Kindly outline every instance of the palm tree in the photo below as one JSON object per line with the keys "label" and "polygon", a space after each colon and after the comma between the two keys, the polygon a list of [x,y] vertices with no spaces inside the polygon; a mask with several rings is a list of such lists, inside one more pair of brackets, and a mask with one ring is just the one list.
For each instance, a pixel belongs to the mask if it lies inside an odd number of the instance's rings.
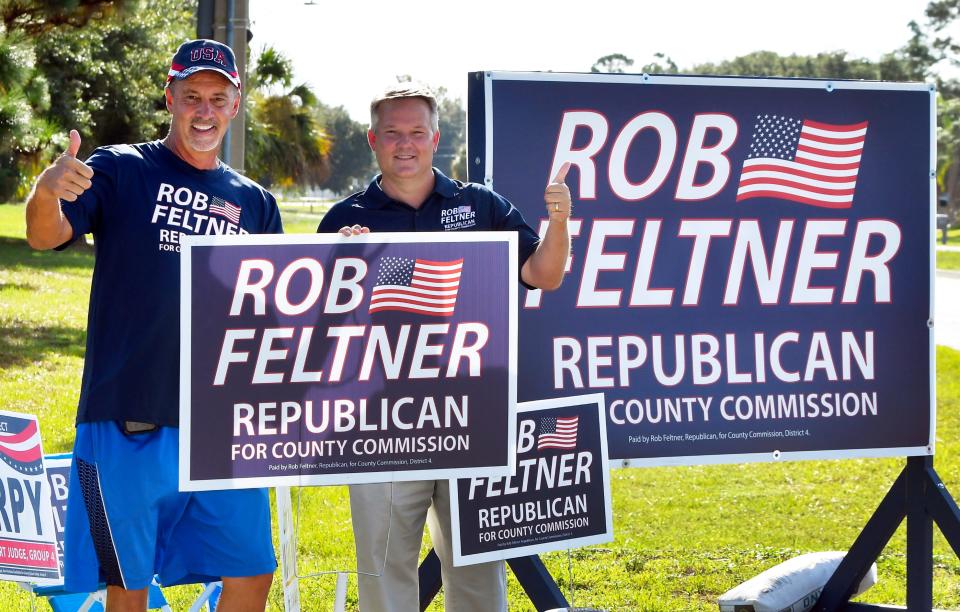
{"label": "palm tree", "polygon": [[247,173],[255,180],[269,188],[291,189],[300,190],[321,184],[330,174],[328,156],[330,141],[317,122],[313,110],[318,103],[316,96],[305,84],[288,89],[292,81],[292,63],[274,48],[267,47],[258,55],[253,69],[248,72],[248,111],[246,129]]}

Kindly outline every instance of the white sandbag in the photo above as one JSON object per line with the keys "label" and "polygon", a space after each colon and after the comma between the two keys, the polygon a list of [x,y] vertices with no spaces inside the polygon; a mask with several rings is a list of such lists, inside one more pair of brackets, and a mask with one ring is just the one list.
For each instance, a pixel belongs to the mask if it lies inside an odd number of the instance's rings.
{"label": "white sandbag", "polygon": [[[801,555],[769,569],[724,593],[718,600],[720,612],[807,612],[813,608],[822,590],[845,556],[845,552],[821,552]],[[876,583],[877,571],[875,562],[857,587],[854,596],[861,594]]]}

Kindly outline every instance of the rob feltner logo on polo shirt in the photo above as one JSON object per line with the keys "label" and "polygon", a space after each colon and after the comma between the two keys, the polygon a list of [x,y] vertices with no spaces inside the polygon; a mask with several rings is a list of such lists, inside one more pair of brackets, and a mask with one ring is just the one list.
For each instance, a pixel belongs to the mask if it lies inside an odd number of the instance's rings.
{"label": "rob feltner logo on polo shirt", "polygon": [[470,205],[461,205],[447,209],[442,209],[440,221],[445,231],[462,229],[471,227],[476,225],[476,213]]}

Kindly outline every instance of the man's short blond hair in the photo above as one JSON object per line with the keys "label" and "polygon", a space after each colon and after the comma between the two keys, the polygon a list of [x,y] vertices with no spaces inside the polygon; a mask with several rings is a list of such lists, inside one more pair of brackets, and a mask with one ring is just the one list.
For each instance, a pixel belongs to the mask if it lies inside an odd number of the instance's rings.
{"label": "man's short blond hair", "polygon": [[373,99],[370,105],[371,130],[376,131],[379,120],[378,108],[386,101],[411,98],[420,99],[427,103],[430,109],[432,129],[439,132],[439,114],[437,98],[431,89],[424,85],[409,83],[405,83],[390,87]]}

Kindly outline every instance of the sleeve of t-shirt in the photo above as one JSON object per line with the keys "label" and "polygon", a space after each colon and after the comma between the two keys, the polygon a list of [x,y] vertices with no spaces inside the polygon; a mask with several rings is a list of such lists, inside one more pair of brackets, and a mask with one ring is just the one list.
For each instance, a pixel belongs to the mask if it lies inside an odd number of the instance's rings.
{"label": "sleeve of t-shirt", "polygon": [[331,233],[341,229],[338,227],[332,227],[335,225],[334,220],[333,208],[332,208],[326,212],[319,222],[316,232],[319,233]]}
{"label": "sleeve of t-shirt", "polygon": [[342,204],[338,202],[325,213],[317,227],[317,233],[333,233],[337,232],[348,223],[342,222],[343,215],[341,214]]}
{"label": "sleeve of t-shirt", "polygon": [[70,240],[57,248],[61,250],[87,233],[97,234],[101,229],[104,207],[117,199],[117,154],[108,148],[97,148],[85,163],[94,170],[91,186],[73,202],[62,201],[61,209],[73,229],[73,235]]}
{"label": "sleeve of t-shirt", "polygon": [[[525,221],[520,211],[505,198],[494,192],[489,192],[494,210],[494,227],[498,230],[513,230],[517,232],[518,238],[518,268],[521,269],[526,261],[536,250],[540,241],[540,237]],[[521,278],[521,283],[528,288],[535,288],[523,283]]]}
{"label": "sleeve of t-shirt", "polygon": [[277,202],[275,198],[271,193],[264,190],[266,202],[266,208],[264,214],[264,218],[263,227],[261,233],[270,234],[283,234],[284,232],[282,221]]}

